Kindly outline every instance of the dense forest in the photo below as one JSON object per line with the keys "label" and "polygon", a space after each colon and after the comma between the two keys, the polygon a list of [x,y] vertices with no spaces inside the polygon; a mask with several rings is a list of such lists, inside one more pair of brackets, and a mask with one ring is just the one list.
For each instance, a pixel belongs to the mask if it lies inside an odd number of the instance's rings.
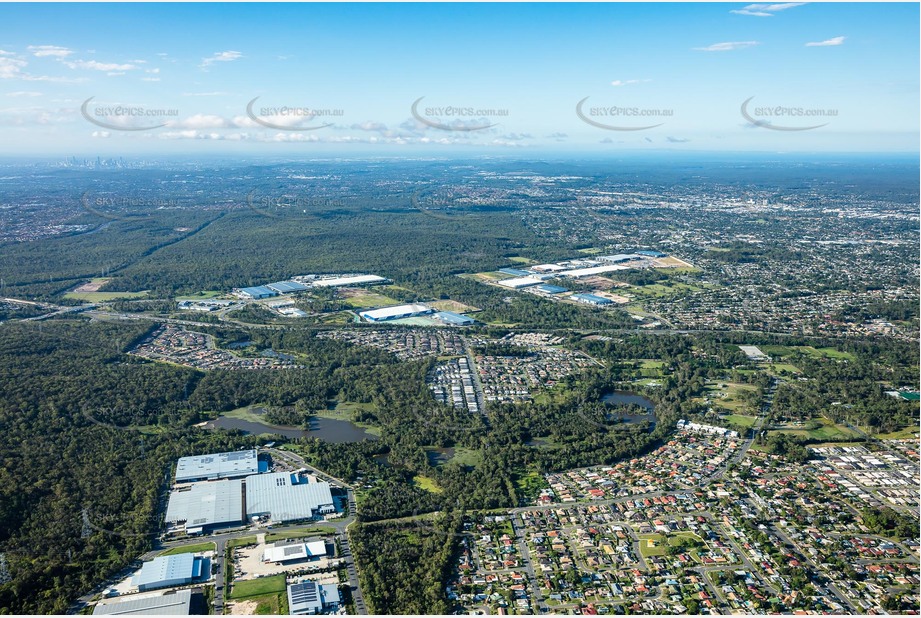
{"label": "dense forest", "polygon": [[73,599],[147,550],[159,526],[158,507],[168,480],[169,467],[178,456],[233,448],[251,442],[235,435],[187,430],[185,426],[193,417],[185,404],[185,390],[193,390],[198,380],[197,372],[164,365],[138,365],[118,350],[144,333],[147,327],[135,325],[49,323],[11,324],[0,330],[0,553],[4,554],[10,580],[0,585],[0,611],[10,613],[63,613]]}
{"label": "dense forest", "polygon": [[363,566],[360,574],[362,589],[369,602],[369,610],[375,614],[448,614],[450,609],[444,594],[444,582],[448,577],[462,519],[462,515],[419,518],[407,521],[356,525],[350,536],[356,557]]}

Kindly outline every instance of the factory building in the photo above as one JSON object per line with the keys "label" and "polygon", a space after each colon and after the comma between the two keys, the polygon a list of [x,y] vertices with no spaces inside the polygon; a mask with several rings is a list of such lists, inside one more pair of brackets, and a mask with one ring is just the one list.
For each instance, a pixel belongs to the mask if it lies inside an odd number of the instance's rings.
{"label": "factory building", "polygon": [[543,279],[532,276],[528,276],[526,277],[521,277],[502,280],[498,281],[498,284],[502,286],[514,289],[519,289],[540,284]]}
{"label": "factory building", "polygon": [[298,473],[279,472],[250,476],[245,479],[246,491],[246,512],[249,517],[269,517],[273,523],[278,523],[316,519],[335,511],[330,484],[325,482],[310,482],[310,478],[303,478]]}
{"label": "factory building", "polygon": [[614,303],[609,299],[591,294],[575,294],[569,297],[576,301],[597,306],[602,306]]}
{"label": "factory building", "polygon": [[278,542],[271,546],[266,548],[262,558],[264,562],[282,563],[306,560],[316,560],[328,555],[326,543],[321,540],[304,543],[300,543]]}
{"label": "factory building", "polygon": [[559,273],[559,276],[563,276],[577,278],[591,276],[609,272],[628,269],[628,267],[617,264],[606,264],[608,265],[592,266],[568,270]]}
{"label": "factory building", "polygon": [[375,275],[346,275],[348,276],[320,278],[310,280],[310,284],[314,287],[338,287],[360,285],[370,285],[383,283],[388,280],[383,277]]}
{"label": "factory building", "polygon": [[312,581],[305,581],[300,583],[289,585],[287,591],[290,615],[313,615],[338,609],[341,603],[338,587],[333,585],[322,585]]}
{"label": "factory building", "polygon": [[282,281],[266,284],[264,287],[276,292],[279,294],[284,294],[302,291],[308,289],[308,286],[292,281]]}
{"label": "factory building", "polygon": [[449,326],[466,326],[474,324],[474,320],[464,315],[448,311],[441,311],[432,315],[433,318]]}
{"label": "factory building", "polygon": [[548,284],[538,285],[535,289],[542,292],[548,294],[558,294],[563,293],[568,291],[567,289],[562,287]]}
{"label": "factory building", "polygon": [[225,478],[243,477],[260,472],[257,453],[255,449],[203,455],[183,457],[178,460],[176,474],[176,483]]}
{"label": "factory building", "polygon": [[668,256],[668,254],[655,250],[640,250],[635,252],[642,256],[657,258],[663,258]]}
{"label": "factory building", "polygon": [[605,262],[615,263],[619,263],[638,259],[642,259],[643,256],[638,254],[614,254],[616,255],[600,256],[599,255],[598,259]]}
{"label": "factory building", "polygon": [[235,524],[240,524],[244,521],[242,480],[234,479],[185,485],[171,492],[165,518],[167,524],[178,525],[183,524],[188,535],[200,534],[207,529]]}
{"label": "factory building", "polygon": [[118,615],[122,616],[141,615],[190,615],[192,599],[192,589],[182,589],[155,594],[139,595],[132,595],[128,598],[102,601],[94,607],[93,615]]}
{"label": "factory building", "polygon": [[527,277],[532,275],[532,273],[528,271],[520,269],[512,268],[501,268],[496,272],[509,275],[513,277]]}
{"label": "factory building", "polygon": [[408,304],[363,311],[359,312],[359,316],[370,322],[377,322],[405,318],[420,315],[430,314],[435,311],[431,308],[422,304]]}
{"label": "factory building", "polygon": [[254,286],[238,289],[234,289],[234,293],[239,297],[255,300],[277,296],[278,292],[265,286]]}
{"label": "factory building", "polygon": [[167,556],[160,556],[149,562],[145,562],[132,583],[142,592],[159,588],[187,585],[194,581],[208,576],[207,559],[187,553]]}

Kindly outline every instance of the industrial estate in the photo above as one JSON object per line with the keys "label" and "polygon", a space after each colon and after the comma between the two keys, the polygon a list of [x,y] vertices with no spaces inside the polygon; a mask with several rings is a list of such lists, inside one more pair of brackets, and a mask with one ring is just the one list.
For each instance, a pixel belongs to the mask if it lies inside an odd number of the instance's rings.
{"label": "industrial estate", "polygon": [[[276,465],[267,451],[245,450],[182,457],[177,461],[160,541],[171,548],[141,563],[134,573],[115,582],[103,592],[101,600],[93,606],[93,615],[205,614],[223,606],[224,582],[232,582],[235,590],[269,581],[285,593],[290,614],[336,614],[343,610],[339,573],[345,573],[340,544],[326,527],[294,527],[290,525],[342,520],[348,509],[349,495],[347,488],[322,480],[304,468],[293,470],[287,464]],[[229,595],[227,604],[231,609],[240,602],[228,600],[234,596],[245,599],[246,594]],[[288,524],[285,534],[272,533],[281,524]],[[202,543],[194,537],[219,539]],[[206,586],[209,598],[204,599]]]}

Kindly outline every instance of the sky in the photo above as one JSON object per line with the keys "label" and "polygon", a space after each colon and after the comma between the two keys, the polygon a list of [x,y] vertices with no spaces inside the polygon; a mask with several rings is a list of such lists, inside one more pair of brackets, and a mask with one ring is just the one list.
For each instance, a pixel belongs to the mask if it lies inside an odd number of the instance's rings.
{"label": "sky", "polygon": [[646,151],[918,153],[919,147],[919,4],[911,3],[325,4],[0,4],[0,155],[128,156],[168,154],[310,156],[378,154],[389,155],[592,153]]}

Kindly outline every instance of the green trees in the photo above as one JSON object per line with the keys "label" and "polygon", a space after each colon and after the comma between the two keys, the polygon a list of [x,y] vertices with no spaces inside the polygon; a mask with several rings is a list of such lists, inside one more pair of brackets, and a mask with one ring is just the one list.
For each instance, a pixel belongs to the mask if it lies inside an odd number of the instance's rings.
{"label": "green trees", "polygon": [[359,574],[363,592],[373,614],[446,614],[451,611],[444,594],[444,586],[448,578],[462,518],[458,515],[427,517],[399,523],[368,523],[355,525],[350,530],[350,543],[360,567]]}

